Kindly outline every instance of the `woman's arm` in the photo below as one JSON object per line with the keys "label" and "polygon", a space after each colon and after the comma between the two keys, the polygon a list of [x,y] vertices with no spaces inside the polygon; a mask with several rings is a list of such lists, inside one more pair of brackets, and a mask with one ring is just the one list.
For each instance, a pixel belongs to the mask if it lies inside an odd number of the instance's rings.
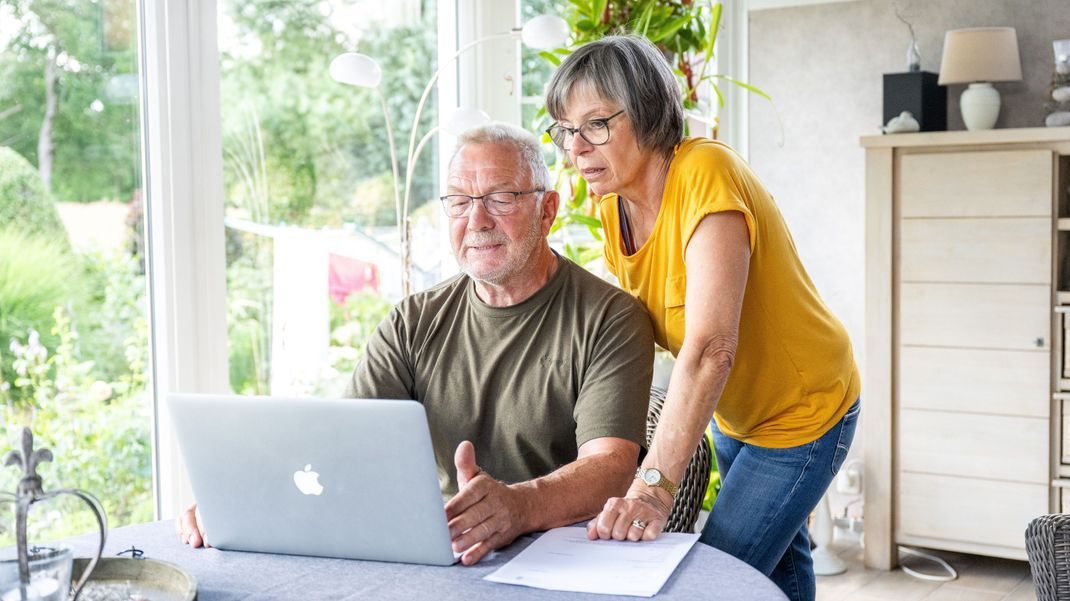
{"label": "woman's arm", "polygon": [[[666,478],[678,484],[713,414],[733,364],[738,339],[739,323],[750,260],[749,232],[743,215],[734,210],[709,215],[702,220],[689,241],[686,251],[687,287],[685,301],[685,336],[673,370],[666,401],[649,451],[642,466],[657,468]],[[611,498],[599,516],[588,525],[589,538],[647,540],[657,538],[668,519],[673,500],[668,492],[635,479],[625,498]],[[630,526],[636,518],[648,524],[643,530]]]}

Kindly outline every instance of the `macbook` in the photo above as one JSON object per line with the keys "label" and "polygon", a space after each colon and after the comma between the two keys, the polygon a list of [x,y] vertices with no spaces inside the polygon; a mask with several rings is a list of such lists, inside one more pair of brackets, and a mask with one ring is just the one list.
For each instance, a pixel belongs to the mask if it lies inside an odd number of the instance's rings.
{"label": "macbook", "polygon": [[168,406],[200,511],[207,540],[214,547],[222,549],[440,565],[454,562],[424,406],[414,401],[350,399],[334,400],[215,395],[171,394],[168,398]]}

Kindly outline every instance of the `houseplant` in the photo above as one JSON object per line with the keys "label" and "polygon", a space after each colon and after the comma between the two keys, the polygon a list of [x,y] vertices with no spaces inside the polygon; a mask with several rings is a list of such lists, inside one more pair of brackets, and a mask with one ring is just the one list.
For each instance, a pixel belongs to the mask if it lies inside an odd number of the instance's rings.
{"label": "houseplant", "polygon": [[[722,12],[721,2],[686,0],[568,0],[564,17],[569,26],[573,43],[571,47],[541,52],[541,56],[555,67],[576,48],[586,43],[612,34],[633,33],[646,37],[660,49],[677,75],[683,96],[686,114],[713,125],[716,138],[716,109],[724,105],[724,98],[717,84],[727,82],[769,99],[768,95],[758,88],[720,73],[708,72],[714,56]],[[557,187],[564,197],[563,209],[554,224],[552,233],[561,231],[565,236],[564,251],[568,257],[579,264],[587,266],[601,258],[602,228],[596,209],[598,198],[588,193],[586,182],[570,167],[565,156],[557,168]],[[577,241],[566,233],[570,225],[587,229],[593,241]],[[717,98],[717,106],[704,99],[711,93]],[[545,115],[544,107],[535,117],[542,119]],[[549,138],[544,134],[543,142],[549,143]]]}

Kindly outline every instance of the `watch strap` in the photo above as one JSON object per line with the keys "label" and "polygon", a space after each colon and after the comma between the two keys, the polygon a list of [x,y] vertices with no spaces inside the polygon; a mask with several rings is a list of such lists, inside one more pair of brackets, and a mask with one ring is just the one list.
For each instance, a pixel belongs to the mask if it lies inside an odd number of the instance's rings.
{"label": "watch strap", "polygon": [[649,486],[655,486],[664,490],[670,494],[675,499],[679,491],[679,486],[674,483],[667,478],[658,469],[659,479],[654,485],[647,482],[644,476],[648,469],[655,469],[653,468],[648,468],[638,467],[634,477],[639,479]]}

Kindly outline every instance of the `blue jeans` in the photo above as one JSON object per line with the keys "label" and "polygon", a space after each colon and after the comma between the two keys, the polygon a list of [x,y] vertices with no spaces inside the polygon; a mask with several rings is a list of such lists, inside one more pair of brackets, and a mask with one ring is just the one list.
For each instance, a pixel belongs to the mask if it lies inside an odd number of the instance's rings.
{"label": "blue jeans", "polygon": [[754,567],[767,576],[793,601],[815,600],[815,582],[806,519],[823,495],[845,459],[853,438],[860,410],[860,401],[856,401],[837,425],[813,442],[790,448],[766,448],[740,442],[721,433],[714,422],[712,426],[716,458],[722,481],[722,487],[700,537],[700,541],[729,553]]}

